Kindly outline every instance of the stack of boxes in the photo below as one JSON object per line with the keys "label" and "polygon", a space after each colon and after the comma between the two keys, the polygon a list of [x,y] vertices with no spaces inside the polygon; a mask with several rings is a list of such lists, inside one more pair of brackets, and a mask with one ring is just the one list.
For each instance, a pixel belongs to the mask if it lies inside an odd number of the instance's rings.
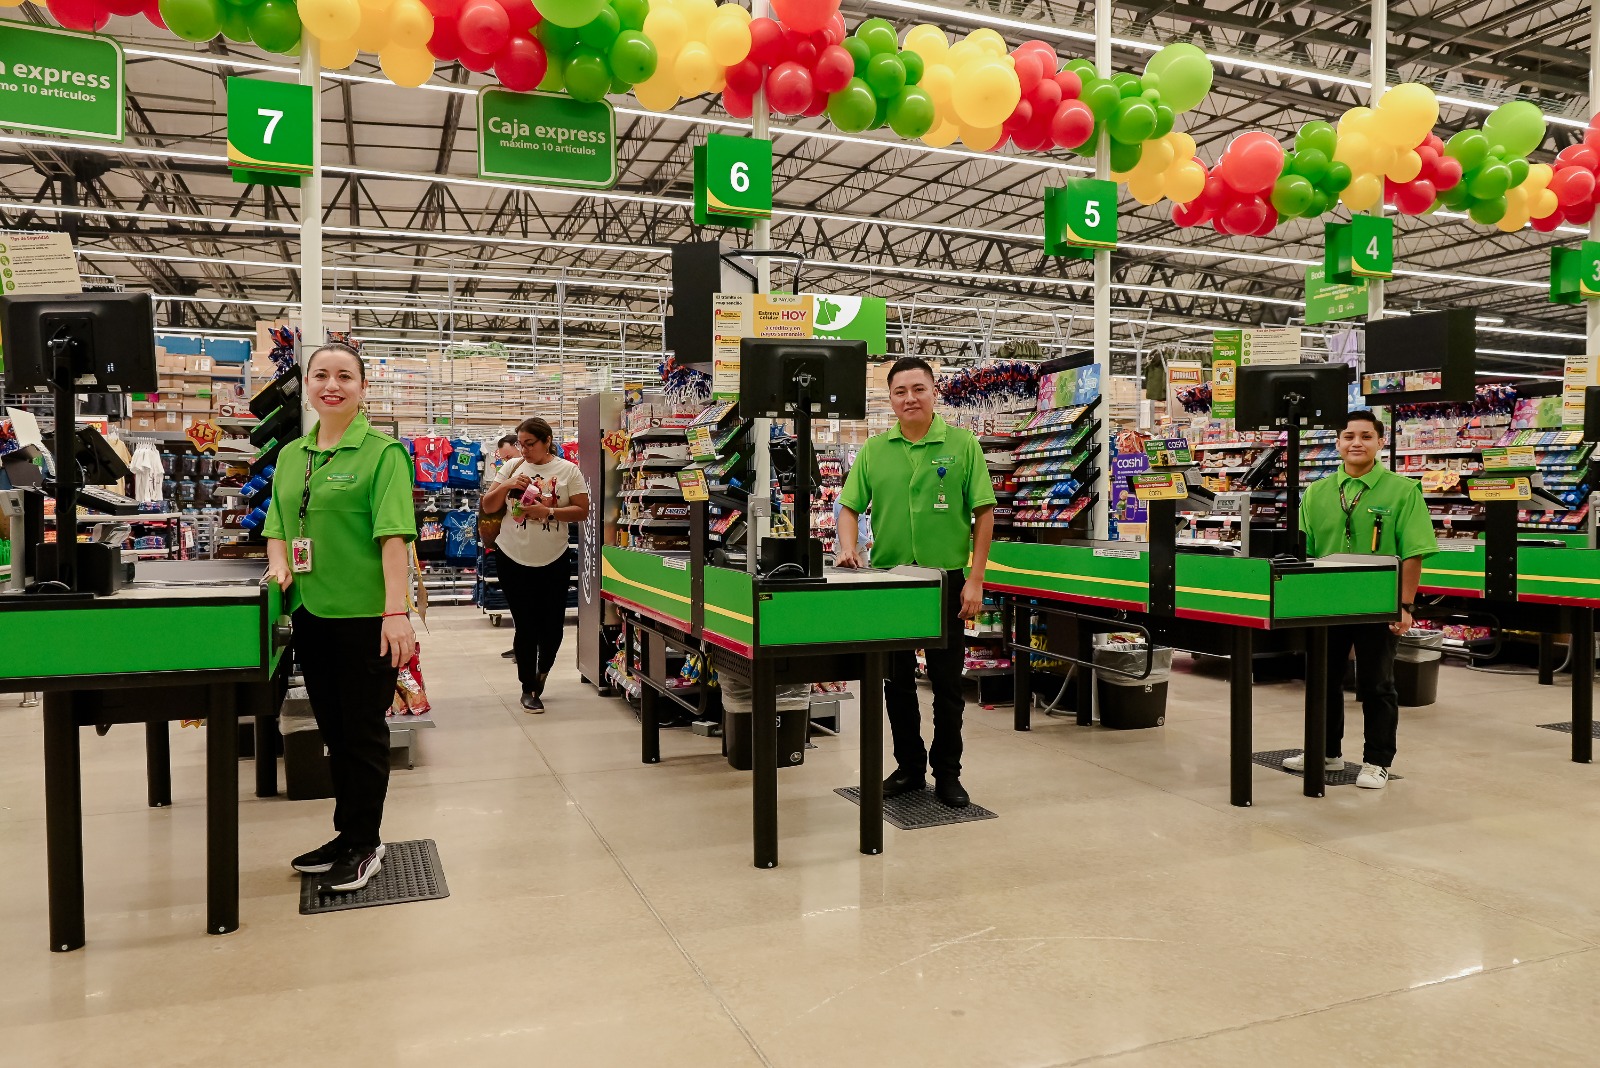
{"label": "stack of boxes", "polygon": [[[216,363],[211,356],[174,354],[157,347],[158,392],[134,396],[131,407],[131,432],[181,434],[195,419],[247,416],[249,394],[246,383],[246,367],[241,364]],[[254,364],[248,369],[255,384],[270,379],[273,373],[269,361],[257,370]]]}

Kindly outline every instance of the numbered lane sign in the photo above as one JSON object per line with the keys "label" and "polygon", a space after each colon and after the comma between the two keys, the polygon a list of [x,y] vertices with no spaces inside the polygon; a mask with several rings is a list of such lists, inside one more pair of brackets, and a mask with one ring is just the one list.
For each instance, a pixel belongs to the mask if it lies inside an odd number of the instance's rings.
{"label": "numbered lane sign", "polygon": [[1591,298],[1600,297],[1600,242],[1586,240],[1581,243],[1578,255],[1578,292],[1581,298]]}
{"label": "numbered lane sign", "polygon": [[773,205],[772,145],[768,140],[711,133],[706,138],[704,175],[706,207],[709,213],[750,218],[770,218]]}
{"label": "numbered lane sign", "polygon": [[739,215],[718,213],[710,210],[708,203],[709,185],[707,178],[709,166],[707,157],[709,148],[705,145],[697,145],[692,148],[694,183],[693,187],[692,220],[695,226],[712,225],[748,229],[753,229],[756,218]]}
{"label": "numbered lane sign", "polygon": [[1340,284],[1353,284],[1358,277],[1386,279],[1393,277],[1393,221],[1387,218],[1357,214],[1347,223],[1328,223],[1325,228],[1325,270],[1328,281]]}
{"label": "numbered lane sign", "polygon": [[1549,302],[1559,304],[1579,304],[1583,298],[1582,274],[1583,266],[1581,250],[1554,246],[1551,251]]}
{"label": "numbered lane sign", "polygon": [[230,166],[253,175],[260,172],[295,175],[310,173],[312,167],[314,132],[312,126],[313,90],[311,86],[253,78],[231,77],[227,81],[227,146]]}
{"label": "numbered lane sign", "polygon": [[1115,182],[1092,179],[1069,179],[1064,188],[1047,188],[1045,192],[1045,254],[1054,256],[1091,259],[1094,250],[1115,248],[1117,241],[1117,187]]}

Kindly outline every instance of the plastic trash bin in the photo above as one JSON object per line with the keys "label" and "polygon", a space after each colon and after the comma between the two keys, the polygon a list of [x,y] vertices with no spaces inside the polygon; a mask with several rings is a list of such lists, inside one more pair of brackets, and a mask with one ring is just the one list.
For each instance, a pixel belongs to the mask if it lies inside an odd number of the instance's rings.
{"label": "plastic trash bin", "polygon": [[1407,707],[1417,707],[1430,705],[1436,702],[1444,636],[1441,631],[1411,629],[1399,639],[1394,670],[1399,705]]}
{"label": "plastic trash bin", "polygon": [[1172,649],[1163,647],[1149,648],[1150,672],[1147,678],[1140,679],[1129,676],[1143,673],[1146,661],[1147,646],[1120,644],[1097,646],[1094,651],[1097,702],[1101,725],[1113,729],[1142,729],[1163,725],[1171,667]]}
{"label": "plastic trash bin", "polygon": [[[719,674],[724,713],[724,747],[728,763],[736,770],[747,771],[753,768],[753,722],[751,689],[745,681],[735,676]],[[810,712],[810,684],[803,683],[777,687],[778,726],[777,731],[777,767],[802,765],[809,732]]]}

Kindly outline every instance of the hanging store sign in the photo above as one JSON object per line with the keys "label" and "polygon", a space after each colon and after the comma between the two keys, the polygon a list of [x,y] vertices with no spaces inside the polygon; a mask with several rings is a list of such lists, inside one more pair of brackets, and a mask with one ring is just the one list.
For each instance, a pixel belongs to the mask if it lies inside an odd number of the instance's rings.
{"label": "hanging store sign", "polygon": [[33,131],[65,134],[121,142],[125,133],[125,63],[121,46],[111,38],[0,20],[0,126]]}
{"label": "hanging store sign", "polygon": [[484,87],[478,94],[478,155],[479,177],[588,188],[610,188],[618,178],[614,109],[608,102],[587,103],[564,95],[538,92],[518,93],[495,87]]}
{"label": "hanging store sign", "polygon": [[814,304],[813,337],[818,338],[865,341],[869,355],[878,356],[887,354],[886,333],[886,298],[844,296],[825,294],[811,294]]}
{"label": "hanging store sign", "polygon": [[313,88],[309,85],[231,76],[227,81],[227,148],[229,164],[236,169],[235,180],[255,181],[266,171],[269,182],[274,174],[298,176],[311,173],[313,161]]}
{"label": "hanging store sign", "polygon": [[1118,236],[1118,185],[1113,181],[1083,178],[1068,180],[1064,188],[1047,188],[1045,192],[1045,255],[1092,259],[1093,250],[1116,248]]}
{"label": "hanging store sign", "polygon": [[58,232],[36,231],[0,231],[0,293],[7,295],[23,293],[80,293],[82,288],[77,262],[68,235]]}
{"label": "hanging store sign", "polygon": [[1369,296],[1367,280],[1363,277],[1350,284],[1331,283],[1327,280],[1325,264],[1307,267],[1305,274],[1306,325],[1315,325],[1339,320],[1366,316],[1369,312]]}
{"label": "hanging store sign", "polygon": [[695,180],[697,206],[703,202],[705,211],[710,215],[750,218],[770,218],[773,204],[772,144],[769,140],[712,133],[707,135],[704,154],[696,156]]}
{"label": "hanging store sign", "polygon": [[1393,220],[1384,217],[1355,214],[1348,223],[1329,223],[1325,225],[1325,253],[1324,266],[1327,281],[1353,285],[1358,278],[1390,279],[1393,274]]}

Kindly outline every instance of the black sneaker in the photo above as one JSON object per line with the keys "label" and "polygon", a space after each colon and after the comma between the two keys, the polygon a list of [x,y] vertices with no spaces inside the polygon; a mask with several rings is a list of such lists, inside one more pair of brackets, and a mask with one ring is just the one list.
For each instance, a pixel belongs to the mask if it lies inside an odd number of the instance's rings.
{"label": "black sneaker", "polygon": [[923,775],[919,773],[913,773],[898,769],[883,781],[882,796],[887,799],[925,789],[926,781]]}
{"label": "black sneaker", "polygon": [[515,659],[515,649],[505,651],[501,655],[502,658],[511,659]]}
{"label": "black sneaker", "polygon": [[970,798],[967,792],[958,779],[954,778],[936,779],[935,788],[935,793],[939,801],[948,807],[958,809],[970,806]]}
{"label": "black sneaker", "polygon": [[343,842],[337,838],[317,848],[297,857],[290,863],[295,871],[305,874],[320,874],[329,871],[344,850]]}
{"label": "black sneaker", "polygon": [[365,887],[372,877],[380,871],[386,847],[380,844],[375,849],[368,851],[345,850],[333,864],[324,877],[318,881],[318,893],[357,891]]}
{"label": "black sneaker", "polygon": [[520,703],[523,709],[531,713],[537,714],[545,712],[545,707],[538,693],[531,691],[523,692]]}

